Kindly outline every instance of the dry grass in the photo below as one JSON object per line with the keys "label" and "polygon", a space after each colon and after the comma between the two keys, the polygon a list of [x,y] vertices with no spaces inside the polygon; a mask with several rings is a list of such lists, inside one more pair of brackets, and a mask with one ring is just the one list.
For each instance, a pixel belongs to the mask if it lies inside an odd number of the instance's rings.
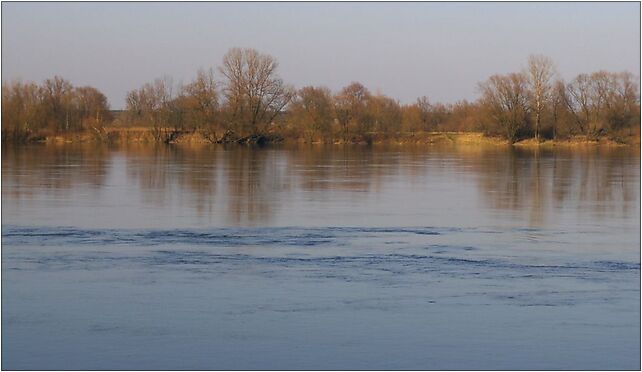
{"label": "dry grass", "polygon": [[[593,139],[586,136],[575,136],[567,139],[553,140],[546,140],[538,142],[534,139],[523,140],[515,143],[514,146],[525,147],[577,147],[600,146],[616,147],[634,145],[635,140],[631,138],[631,142],[624,143],[605,138]],[[639,137],[637,142],[639,145]]]}
{"label": "dry grass", "polygon": [[[481,133],[469,132],[418,132],[414,133],[402,133],[395,136],[374,136],[373,144],[422,145],[448,145],[481,146],[510,146],[509,141],[498,137],[490,137]],[[151,128],[143,127],[107,127],[102,129],[62,135],[50,136],[46,138],[46,143],[84,143],[101,142],[119,144],[131,143],[146,144],[155,143],[153,132]],[[536,141],[535,139],[526,139],[512,144],[521,148],[550,147],[623,146],[640,146],[640,137],[639,132],[618,141],[606,138],[592,139],[585,136],[576,136],[568,139]],[[199,133],[195,132],[180,135],[174,143],[178,144],[199,145],[207,145],[212,144]],[[297,143],[302,141],[293,139],[284,141],[290,143]],[[340,140],[334,144],[341,144]]]}

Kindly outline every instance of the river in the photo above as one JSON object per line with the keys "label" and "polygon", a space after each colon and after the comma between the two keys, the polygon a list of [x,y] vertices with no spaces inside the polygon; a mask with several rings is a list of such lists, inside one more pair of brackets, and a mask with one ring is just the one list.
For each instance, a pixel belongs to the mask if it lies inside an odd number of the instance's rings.
{"label": "river", "polygon": [[640,152],[625,148],[528,149],[474,146],[275,146],[260,148],[45,145],[2,148],[2,369],[640,369]]}

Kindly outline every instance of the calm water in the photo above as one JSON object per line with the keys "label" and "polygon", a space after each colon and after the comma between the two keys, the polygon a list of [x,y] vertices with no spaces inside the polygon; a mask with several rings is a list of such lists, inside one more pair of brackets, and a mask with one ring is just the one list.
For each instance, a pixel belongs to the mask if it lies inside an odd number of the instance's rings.
{"label": "calm water", "polygon": [[640,151],[600,149],[541,151],[475,147],[368,148],[364,147],[240,148],[160,148],[54,147],[40,146],[2,149],[2,369],[615,369],[640,369]]}

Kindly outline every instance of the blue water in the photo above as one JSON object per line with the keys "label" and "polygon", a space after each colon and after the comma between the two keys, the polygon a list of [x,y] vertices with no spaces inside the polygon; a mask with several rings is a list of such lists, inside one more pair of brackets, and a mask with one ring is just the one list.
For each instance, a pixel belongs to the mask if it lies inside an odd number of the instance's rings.
{"label": "blue water", "polygon": [[[2,288],[2,369],[640,369],[639,154],[516,153],[497,151],[470,156],[457,150],[410,153],[380,150],[373,154],[363,150],[338,154],[334,151],[309,154],[308,150],[271,149],[249,154],[263,163],[256,177],[237,184],[232,180],[258,172],[235,151],[156,153],[110,150],[99,156],[82,149],[50,150],[38,149],[58,160],[49,165],[28,161],[28,153],[3,155]],[[359,168],[316,174],[331,157],[330,170],[347,160]],[[147,172],[161,172],[152,183],[140,183],[143,164]],[[183,200],[200,200],[201,208],[212,198],[215,202],[202,210]],[[58,165],[71,162],[85,171],[79,173]],[[542,166],[506,167],[506,161]],[[189,182],[182,175],[185,169],[196,170]],[[303,167],[296,160],[306,156],[313,159]],[[401,207],[389,209],[394,200]]]}

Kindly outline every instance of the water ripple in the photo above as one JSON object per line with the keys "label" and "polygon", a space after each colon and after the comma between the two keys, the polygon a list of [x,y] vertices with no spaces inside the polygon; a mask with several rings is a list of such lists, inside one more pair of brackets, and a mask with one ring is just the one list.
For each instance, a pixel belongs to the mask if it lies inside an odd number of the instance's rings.
{"label": "water ripple", "polygon": [[220,246],[257,245],[273,245],[316,246],[335,242],[338,238],[361,237],[385,234],[418,235],[438,235],[459,230],[455,229],[426,227],[414,228],[337,227],[319,228],[297,228],[291,227],[242,229],[228,228],[219,228],[207,230],[177,230],[153,230],[101,229],[81,229],[70,227],[30,227],[2,225],[2,236],[3,242],[14,246],[34,244],[50,246],[77,244],[117,244],[140,245],[180,244]]}

